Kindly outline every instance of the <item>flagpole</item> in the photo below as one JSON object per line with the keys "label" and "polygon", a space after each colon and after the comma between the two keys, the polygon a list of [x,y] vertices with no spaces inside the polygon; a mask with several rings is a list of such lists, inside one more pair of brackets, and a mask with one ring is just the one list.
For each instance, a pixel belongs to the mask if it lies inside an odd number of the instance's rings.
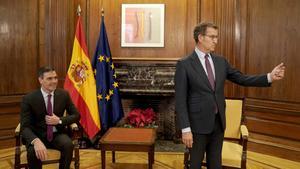
{"label": "flagpole", "polygon": [[104,8],[102,8],[101,11],[101,16],[104,16]]}
{"label": "flagpole", "polygon": [[78,5],[77,10],[77,15],[80,16],[81,14],[81,9],[80,5]]}

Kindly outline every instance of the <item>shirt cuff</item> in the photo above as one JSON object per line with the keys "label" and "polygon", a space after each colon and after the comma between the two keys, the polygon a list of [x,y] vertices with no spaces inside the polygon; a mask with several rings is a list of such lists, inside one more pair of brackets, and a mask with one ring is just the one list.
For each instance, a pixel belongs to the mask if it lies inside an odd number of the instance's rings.
{"label": "shirt cuff", "polygon": [[182,129],[182,133],[184,133],[191,132],[191,128],[189,127]]}
{"label": "shirt cuff", "polygon": [[268,83],[272,83],[271,74],[269,72],[267,75]]}
{"label": "shirt cuff", "polygon": [[39,138],[36,138],[31,141],[31,145],[34,145],[34,142]]}

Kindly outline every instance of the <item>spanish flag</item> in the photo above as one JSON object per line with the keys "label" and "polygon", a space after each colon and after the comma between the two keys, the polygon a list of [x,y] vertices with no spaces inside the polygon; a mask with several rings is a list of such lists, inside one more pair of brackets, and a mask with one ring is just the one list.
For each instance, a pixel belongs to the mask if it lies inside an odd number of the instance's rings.
{"label": "spanish flag", "polygon": [[90,60],[88,56],[87,48],[85,40],[85,35],[82,28],[81,18],[79,15],[76,28],[76,32],[74,40],[71,62],[65,79],[64,88],[69,91],[71,97],[73,102],[77,108],[81,115],[81,119],[80,122],[84,130],[90,139],[91,139],[99,132],[100,128],[100,119],[98,111],[98,106],[96,92],[96,84]]}

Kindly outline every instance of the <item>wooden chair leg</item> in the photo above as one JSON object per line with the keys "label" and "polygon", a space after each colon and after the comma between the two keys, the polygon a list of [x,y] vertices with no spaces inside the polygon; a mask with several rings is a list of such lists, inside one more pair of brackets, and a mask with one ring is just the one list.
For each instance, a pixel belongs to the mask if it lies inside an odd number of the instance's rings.
{"label": "wooden chair leg", "polygon": [[112,151],[112,163],[115,163],[116,162],[115,157],[115,151]]}
{"label": "wooden chair leg", "polygon": [[190,167],[190,165],[189,162],[190,164],[189,159],[189,150],[187,147],[186,150],[184,154],[184,169],[189,169]]}
{"label": "wooden chair leg", "polygon": [[75,150],[75,158],[74,165],[75,169],[79,169],[80,158],[79,155],[79,145],[77,145],[79,144],[75,145],[74,152]]}
{"label": "wooden chair leg", "polygon": [[19,146],[16,146],[15,151],[15,169],[19,169],[20,167],[20,157],[21,151]]}

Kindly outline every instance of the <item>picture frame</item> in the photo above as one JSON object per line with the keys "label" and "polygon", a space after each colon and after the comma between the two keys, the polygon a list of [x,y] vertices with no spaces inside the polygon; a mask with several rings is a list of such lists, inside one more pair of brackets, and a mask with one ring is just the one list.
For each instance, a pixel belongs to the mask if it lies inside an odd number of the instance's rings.
{"label": "picture frame", "polygon": [[122,19],[121,30],[121,47],[164,47],[164,28],[165,4],[122,4],[122,10],[121,14]]}

